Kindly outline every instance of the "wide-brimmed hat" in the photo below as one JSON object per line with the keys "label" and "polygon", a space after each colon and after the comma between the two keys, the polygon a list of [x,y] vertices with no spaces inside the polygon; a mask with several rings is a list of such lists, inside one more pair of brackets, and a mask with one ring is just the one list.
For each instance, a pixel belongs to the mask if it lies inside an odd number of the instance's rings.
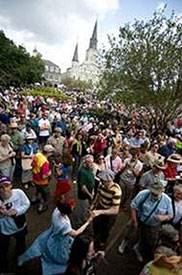
{"label": "wide-brimmed hat", "polygon": [[164,185],[162,181],[160,180],[156,180],[156,182],[150,185],[149,188],[150,192],[157,195],[161,194],[164,190]]}
{"label": "wide-brimmed hat", "polygon": [[10,128],[18,128],[18,124],[16,122],[12,122],[10,125]]}
{"label": "wide-brimmed hat", "polygon": [[34,140],[36,138],[31,134],[26,134],[25,139],[28,140]]}
{"label": "wide-brimmed hat", "polygon": [[45,152],[49,153],[54,152],[54,147],[52,145],[48,144],[44,146],[43,149]]}
{"label": "wide-brimmed hat", "polygon": [[182,163],[182,159],[180,155],[181,154],[175,154],[175,153],[171,155],[167,158],[167,162],[168,161],[179,164]]}
{"label": "wide-brimmed hat", "polygon": [[115,176],[115,175],[113,171],[109,169],[104,169],[106,170],[102,170],[98,175],[99,178],[104,181],[113,181]]}
{"label": "wide-brimmed hat", "polygon": [[166,169],[164,163],[165,162],[161,159],[156,159],[153,164],[153,166],[159,168],[157,169],[165,170]]}

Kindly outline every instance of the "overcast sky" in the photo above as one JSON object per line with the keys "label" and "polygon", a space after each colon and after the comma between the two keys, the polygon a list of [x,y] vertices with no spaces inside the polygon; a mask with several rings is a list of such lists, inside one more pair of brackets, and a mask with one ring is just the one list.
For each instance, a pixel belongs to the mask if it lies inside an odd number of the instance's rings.
{"label": "overcast sky", "polygon": [[173,8],[177,14],[182,14],[182,0],[167,0],[163,1],[155,0],[66,0],[0,0],[0,29],[4,30],[7,37],[12,39],[17,44],[22,44],[31,54],[35,46],[45,59],[49,59],[59,65],[63,71],[70,66],[76,42],[78,42],[79,48],[79,59],[82,63],[85,57],[85,52],[88,47],[90,37],[92,33],[96,17],[98,20],[98,33],[99,47],[107,42],[107,34],[116,33],[120,25],[127,22],[131,22],[136,18],[146,18],[151,17],[153,13],[157,8],[162,7],[166,2],[168,14]]}

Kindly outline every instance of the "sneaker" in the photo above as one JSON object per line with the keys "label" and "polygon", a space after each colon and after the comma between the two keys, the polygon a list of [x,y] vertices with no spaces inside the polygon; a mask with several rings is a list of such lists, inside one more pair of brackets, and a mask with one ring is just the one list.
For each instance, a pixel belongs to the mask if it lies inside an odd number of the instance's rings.
{"label": "sneaker", "polygon": [[121,254],[123,254],[127,245],[127,242],[124,238],[118,247],[118,252]]}
{"label": "sneaker", "polygon": [[38,209],[37,210],[38,214],[40,214],[44,212],[48,209],[48,206],[46,205],[41,205],[43,204],[39,205]]}
{"label": "sneaker", "polygon": [[143,262],[143,258],[141,252],[140,253],[139,243],[138,243],[133,246],[133,250],[135,253],[137,257],[138,261],[142,263]]}

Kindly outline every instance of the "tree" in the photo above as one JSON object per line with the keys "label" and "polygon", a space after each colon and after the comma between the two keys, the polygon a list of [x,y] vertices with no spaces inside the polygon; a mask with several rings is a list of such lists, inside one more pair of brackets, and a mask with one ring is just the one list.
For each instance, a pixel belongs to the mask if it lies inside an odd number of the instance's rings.
{"label": "tree", "polygon": [[84,92],[92,87],[92,84],[85,81],[79,80],[69,77],[66,77],[62,79],[62,84],[64,84],[69,90],[76,89],[79,91],[80,91]]}
{"label": "tree", "polygon": [[36,82],[40,82],[42,79],[42,75],[44,71],[44,64],[40,57],[32,57],[27,53],[25,48],[21,46],[16,46],[12,41],[8,39],[2,31],[0,31],[0,85],[5,86],[13,85],[14,86],[26,85],[27,84],[32,84]]}
{"label": "tree", "polygon": [[135,24],[127,24],[119,29],[119,34],[118,38],[109,36],[109,40],[110,46],[108,50],[104,50],[104,70],[100,84],[100,89],[99,96],[102,98],[112,98],[112,100],[123,103],[126,107],[142,107],[148,112],[146,123],[150,122],[154,124],[155,128],[165,130],[168,122],[177,116],[182,101],[182,24],[179,17],[177,17],[173,11],[169,19],[165,15],[165,9],[155,12],[152,18],[146,21],[135,20]]}

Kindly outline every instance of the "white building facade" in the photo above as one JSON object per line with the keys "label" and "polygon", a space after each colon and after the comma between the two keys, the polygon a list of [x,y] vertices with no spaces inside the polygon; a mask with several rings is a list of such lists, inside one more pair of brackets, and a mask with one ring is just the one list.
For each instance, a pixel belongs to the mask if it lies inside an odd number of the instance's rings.
{"label": "white building facade", "polygon": [[100,55],[97,48],[97,21],[96,21],[91,39],[90,40],[89,47],[86,52],[86,57],[84,62],[80,64],[79,62],[78,55],[78,44],[76,44],[76,45],[72,61],[72,67],[68,68],[66,72],[62,74],[62,79],[65,78],[73,78],[77,80],[80,80],[88,82],[95,84],[99,81],[100,72],[100,68],[99,61]]}

